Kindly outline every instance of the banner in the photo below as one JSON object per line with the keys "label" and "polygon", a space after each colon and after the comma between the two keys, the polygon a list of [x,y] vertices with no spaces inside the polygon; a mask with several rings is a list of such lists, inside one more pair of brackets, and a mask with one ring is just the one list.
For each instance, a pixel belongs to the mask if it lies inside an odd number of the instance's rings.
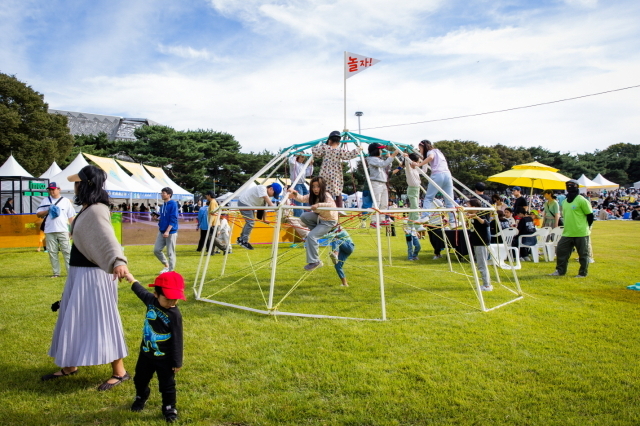
{"label": "banner", "polygon": [[380,60],[348,52],[346,52],[345,59],[345,78],[347,79],[372,66],[380,62]]}

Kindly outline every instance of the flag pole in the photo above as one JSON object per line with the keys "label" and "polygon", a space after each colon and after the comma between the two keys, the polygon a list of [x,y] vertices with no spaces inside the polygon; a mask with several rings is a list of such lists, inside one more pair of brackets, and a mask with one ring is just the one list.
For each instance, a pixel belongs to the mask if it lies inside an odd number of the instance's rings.
{"label": "flag pole", "polygon": [[344,88],[343,92],[344,98],[344,122],[343,131],[347,132],[346,119],[346,81],[347,77],[346,72],[346,67],[347,53],[345,50],[344,52],[343,68],[344,76]]}

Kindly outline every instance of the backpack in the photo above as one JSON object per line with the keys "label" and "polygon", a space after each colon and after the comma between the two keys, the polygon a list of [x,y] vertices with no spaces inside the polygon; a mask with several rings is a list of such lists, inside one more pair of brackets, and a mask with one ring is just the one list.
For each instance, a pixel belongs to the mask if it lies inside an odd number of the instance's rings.
{"label": "backpack", "polygon": [[[44,232],[46,220],[49,215],[51,215],[53,219],[57,218],[60,214],[60,209],[57,205],[63,198],[64,197],[60,197],[56,203],[52,205],[50,203],[49,208],[50,206],[48,215],[44,218],[40,226],[40,230]],[[50,196],[48,197],[51,203],[53,201],[52,200]],[[48,206],[44,206],[42,207],[46,207]]]}

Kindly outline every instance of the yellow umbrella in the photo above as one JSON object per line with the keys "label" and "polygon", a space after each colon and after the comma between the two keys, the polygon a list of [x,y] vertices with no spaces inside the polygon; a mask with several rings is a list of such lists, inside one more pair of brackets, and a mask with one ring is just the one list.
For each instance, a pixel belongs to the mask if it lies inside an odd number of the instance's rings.
{"label": "yellow umbrella", "polygon": [[516,169],[528,169],[545,170],[553,172],[558,172],[559,169],[534,161],[534,162],[517,165],[516,165],[511,168]]}
{"label": "yellow umbrella", "polygon": [[523,186],[532,188],[558,190],[564,190],[566,181],[570,180],[570,178],[558,173],[552,171],[537,169],[515,168],[516,166],[513,169],[491,176],[486,180],[504,184],[510,186]]}

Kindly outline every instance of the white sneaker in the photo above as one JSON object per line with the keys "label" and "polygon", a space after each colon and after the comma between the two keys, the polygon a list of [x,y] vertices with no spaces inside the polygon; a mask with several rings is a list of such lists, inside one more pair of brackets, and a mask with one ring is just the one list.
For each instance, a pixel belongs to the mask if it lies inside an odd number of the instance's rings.
{"label": "white sneaker", "polygon": [[431,259],[436,260],[442,258],[442,256],[440,255],[436,255]]}
{"label": "white sneaker", "polygon": [[595,260],[592,258],[590,258],[589,261],[589,263],[595,263]]}
{"label": "white sneaker", "polygon": [[338,263],[338,259],[337,252],[333,252],[333,250],[329,255],[330,258],[334,265],[336,265]]}
{"label": "white sneaker", "polygon": [[492,291],[493,289],[493,287],[490,283],[489,285],[485,285],[481,286],[481,290],[484,291]]}
{"label": "white sneaker", "polygon": [[550,276],[561,276],[559,272],[557,270],[552,273],[547,275]]}
{"label": "white sneaker", "polygon": [[160,274],[168,272],[170,272],[170,271],[169,267],[167,267],[163,268],[160,272]]}

